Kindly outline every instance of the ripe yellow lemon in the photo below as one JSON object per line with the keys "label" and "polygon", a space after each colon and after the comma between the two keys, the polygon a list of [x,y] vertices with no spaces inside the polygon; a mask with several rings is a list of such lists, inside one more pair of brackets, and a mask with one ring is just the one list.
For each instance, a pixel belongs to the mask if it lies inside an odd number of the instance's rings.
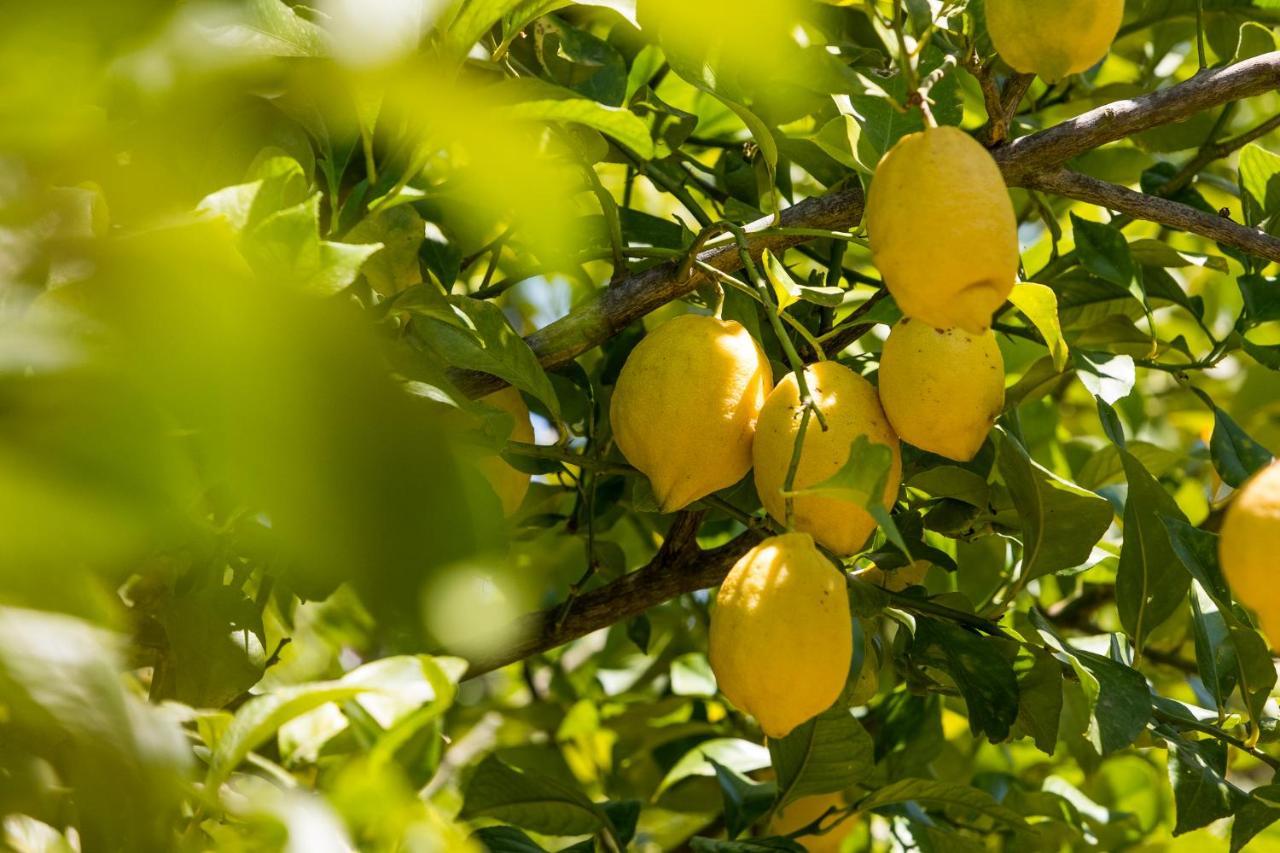
{"label": "ripe yellow lemon", "polygon": [[917,560],[908,565],[894,570],[886,571],[877,567],[869,567],[853,573],[854,577],[892,592],[900,592],[914,585],[922,585],[927,576],[932,564],[924,560]]}
{"label": "ripe yellow lemon", "polygon": [[[790,834],[807,826],[818,820],[831,809],[844,810],[848,805],[840,793],[799,798],[776,812],[769,825],[769,834],[777,836]],[[846,819],[835,825],[831,831],[820,834],[802,835],[795,840],[809,853],[838,853],[841,849],[843,841],[857,828],[857,816]],[[821,828],[825,828],[834,823],[835,817],[822,821]]]}
{"label": "ripe yellow lemon", "polygon": [[1119,29],[1124,12],[1124,0],[986,0],[987,26],[996,50],[1009,65],[1019,72],[1037,74],[1049,82],[1056,82],[1069,75],[1087,70],[1105,57]]}
{"label": "ripe yellow lemon", "polygon": [[663,512],[672,512],[742,479],[751,467],[751,448],[758,415],[772,387],[772,371],[764,352],[741,324],[703,316],[684,315],[668,321],[646,336],[630,354],[617,380],[611,404],[610,417],[616,443],[628,462],[647,476]]}
{"label": "ripe yellow lemon", "polygon": [[[847,462],[851,447],[859,435],[890,448],[894,458],[883,498],[886,508],[892,507],[900,488],[901,466],[899,442],[881,407],[875,388],[853,371],[833,361],[823,361],[806,369],[806,378],[817,405],[827,418],[828,428],[824,433],[815,417],[809,421],[794,485],[796,491],[828,480]],[[757,492],[766,510],[778,521],[785,521],[785,500],[782,494],[803,409],[795,374],[790,374],[772,391],[760,415],[753,452]],[[794,499],[795,529],[809,533],[826,548],[845,557],[857,552],[876,528],[876,522],[862,506],[836,498],[803,495]]]}
{"label": "ripe yellow lemon", "polygon": [[992,314],[1006,300],[1016,280],[1019,262],[1016,218],[1003,178],[991,155],[971,137],[954,127],[941,127],[906,136],[881,158],[867,198],[866,223],[873,259],[903,314],[938,328],[958,327],[977,334],[989,327]]}
{"label": "ripe yellow lemon", "polygon": [[[499,497],[505,514],[509,516],[515,513],[524,499],[530,484],[530,475],[514,468],[499,456],[487,456],[479,460],[480,470]],[[533,443],[534,434],[529,411],[518,389],[510,386],[483,398],[481,402],[510,414],[515,421],[510,440],[525,443]]]}
{"label": "ripe yellow lemon", "polygon": [[766,539],[742,557],[729,573],[719,591],[712,614],[709,635],[709,659],[721,691],[733,704],[755,717],[768,738],[783,738],[799,725],[828,709],[840,696],[848,676],[852,653],[852,623],[844,576],[817,548],[809,535],[794,533]]}
{"label": "ripe yellow lemon", "polygon": [[991,330],[974,336],[960,329],[939,330],[919,321],[904,319],[895,326],[883,347],[879,375],[879,394],[886,416],[901,439],[917,447],[957,461],[968,461],[979,451],[1004,404],[1005,379],[1003,358]]}
{"label": "ripe yellow lemon", "polygon": [[1234,498],[1227,512],[1221,531],[1219,554],[1222,570],[1236,598],[1256,612],[1273,648],[1280,649],[1280,586],[1276,579],[1277,556],[1280,552],[1280,463],[1273,463],[1250,479]]}

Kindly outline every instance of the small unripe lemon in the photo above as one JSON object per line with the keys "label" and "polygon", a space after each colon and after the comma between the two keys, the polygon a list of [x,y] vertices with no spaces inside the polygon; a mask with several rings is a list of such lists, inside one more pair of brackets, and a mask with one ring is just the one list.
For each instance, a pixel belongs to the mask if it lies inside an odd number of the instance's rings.
{"label": "small unripe lemon", "polygon": [[[479,460],[480,470],[499,497],[505,516],[513,515],[522,503],[530,485],[531,475],[515,469],[499,456],[487,456]],[[525,443],[533,443],[534,434],[529,411],[518,389],[510,386],[483,398],[481,402],[510,414],[515,421],[510,440]]]}
{"label": "small unripe lemon", "polygon": [[989,327],[992,314],[1008,297],[1017,278],[1019,255],[1016,218],[1003,178],[993,158],[979,143],[955,127],[941,127],[905,136],[881,159],[867,197],[866,222],[873,259],[903,314],[938,328],[958,327],[976,334]]}
{"label": "small unripe lemon", "polygon": [[986,0],[987,27],[996,50],[1009,65],[1019,72],[1036,74],[1050,82],[1056,82],[1069,75],[1087,70],[1105,57],[1120,27],[1124,12],[1124,0]]}
{"label": "small unripe lemon", "polygon": [[1219,544],[1219,556],[1224,575],[1237,599],[1255,611],[1273,648],[1280,649],[1280,585],[1277,581],[1277,556],[1280,552],[1280,463],[1272,463],[1249,480],[1231,502],[1222,526]]}
{"label": "small unripe lemon", "polygon": [[759,413],[772,387],[772,370],[761,348],[740,323],[695,315],[683,315],[665,323],[646,336],[630,354],[618,378],[611,403],[610,418],[616,443],[628,462],[647,476],[663,512],[672,512],[742,479],[751,467],[751,447]]}
{"label": "small unripe lemon", "polygon": [[[899,442],[882,409],[874,387],[855,372],[833,361],[824,361],[806,368],[806,379],[816,404],[826,417],[828,429],[823,431],[816,418],[810,418],[793,487],[798,490],[822,483],[841,469],[847,461],[853,443],[859,435],[890,448],[893,457],[884,496],[885,508],[892,507],[901,485],[901,462]],[[766,510],[778,521],[785,522],[784,488],[803,409],[795,374],[788,374],[773,391],[760,414],[753,453],[757,491]],[[849,501],[824,496],[801,496],[794,499],[794,528],[811,534],[820,544],[843,557],[856,553],[878,525],[865,508]]]}
{"label": "small unripe lemon", "polygon": [[736,706],[755,717],[768,738],[783,738],[799,725],[828,709],[840,696],[849,673],[852,653],[852,623],[844,576],[817,548],[809,535],[794,533],[768,538],[743,556],[729,573],[719,591],[712,614],[709,635],[709,659],[721,691]]}
{"label": "small unripe lemon", "polygon": [[1004,405],[1005,378],[1003,358],[991,330],[974,336],[960,329],[938,330],[918,321],[904,319],[895,326],[883,347],[879,375],[879,392],[884,411],[900,438],[917,447],[957,461],[969,461],[979,451]]}
{"label": "small unripe lemon", "polygon": [[[769,833],[776,836],[787,835],[809,825],[823,817],[830,809],[843,810],[848,805],[840,793],[798,798],[776,812],[769,825]],[[809,853],[837,853],[841,850],[843,841],[857,828],[858,820],[856,816],[845,819],[828,832],[818,835],[813,834],[801,836],[795,840]],[[831,816],[820,825],[824,828],[834,822],[835,818]]]}

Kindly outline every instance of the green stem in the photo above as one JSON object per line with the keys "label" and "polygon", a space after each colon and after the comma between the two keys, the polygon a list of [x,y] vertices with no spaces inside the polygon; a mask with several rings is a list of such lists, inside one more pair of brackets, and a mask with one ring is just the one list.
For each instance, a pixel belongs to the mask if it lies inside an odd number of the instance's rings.
{"label": "green stem", "polygon": [[811,403],[805,402],[803,406],[801,420],[796,434],[783,488],[785,512],[785,524],[788,530],[794,529],[794,498],[792,494],[797,473],[803,450],[803,446],[811,415],[816,409]]}
{"label": "green stem", "polygon": [[780,310],[773,301],[767,284],[751,256],[749,244],[747,240],[745,230],[737,224],[725,222],[723,226],[733,234],[738,243],[740,257],[751,281],[755,286],[765,304],[770,307],[766,311],[776,336],[783,348],[796,379],[801,398],[808,406],[812,406],[821,428],[825,432],[828,426],[824,415],[814,402],[805,373],[804,364],[784,328]]}

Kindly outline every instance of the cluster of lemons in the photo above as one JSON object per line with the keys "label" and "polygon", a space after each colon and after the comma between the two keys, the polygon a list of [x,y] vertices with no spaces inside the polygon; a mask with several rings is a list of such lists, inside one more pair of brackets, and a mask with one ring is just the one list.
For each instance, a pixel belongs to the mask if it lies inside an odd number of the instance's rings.
{"label": "cluster of lemons", "polygon": [[[1000,171],[988,151],[960,129],[939,126],[906,136],[881,159],[868,196],[865,220],[874,262],[904,315],[883,345],[877,387],[835,360],[805,367],[805,387],[825,426],[807,425],[793,472],[793,457],[808,403],[794,372],[775,384],[767,356],[741,323],[686,314],[657,327],[632,351],[616,382],[609,414],[616,444],[631,465],[647,476],[663,512],[672,513],[740,481],[751,471],[763,507],[790,532],[766,539],[737,561],[719,591],[712,616],[709,656],[721,690],[737,706],[755,717],[767,737],[780,738],[833,705],[846,689],[852,658],[852,626],[844,576],[818,546],[841,557],[858,553],[877,525],[865,506],[835,497],[797,494],[788,519],[784,487],[799,491],[828,479],[843,467],[858,436],[890,449],[893,458],[882,500],[888,510],[901,487],[900,440],[952,460],[969,461],[982,446],[1004,403],[1004,365],[989,322],[1016,282],[1019,260],[1016,217]],[[999,52],[1014,69],[1054,80],[1085,70],[1105,56],[1123,15],[1123,0],[986,0],[987,27]],[[1264,584],[1269,554],[1280,548],[1280,466],[1273,466],[1242,490],[1228,516],[1222,538],[1223,569],[1236,586],[1256,592],[1244,600],[1264,612],[1280,613],[1280,586]],[[496,460],[484,470],[510,513],[522,502],[529,478]],[[782,833],[806,824],[840,800],[836,797],[800,802],[777,814],[773,830]],[[516,418],[516,440],[531,441],[527,410],[518,392],[508,389],[486,399]],[[809,842],[809,850],[838,846],[843,831]]]}

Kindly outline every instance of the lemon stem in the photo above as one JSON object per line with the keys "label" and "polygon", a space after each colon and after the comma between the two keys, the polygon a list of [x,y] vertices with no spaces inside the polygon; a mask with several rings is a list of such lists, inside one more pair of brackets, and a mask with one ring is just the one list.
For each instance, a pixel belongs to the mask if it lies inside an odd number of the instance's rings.
{"label": "lemon stem", "polygon": [[817,411],[816,406],[810,401],[802,404],[802,411],[801,418],[794,442],[783,489],[785,496],[785,525],[789,530],[794,529],[794,498],[792,494],[794,488],[794,484],[802,454],[804,441],[811,415]]}

